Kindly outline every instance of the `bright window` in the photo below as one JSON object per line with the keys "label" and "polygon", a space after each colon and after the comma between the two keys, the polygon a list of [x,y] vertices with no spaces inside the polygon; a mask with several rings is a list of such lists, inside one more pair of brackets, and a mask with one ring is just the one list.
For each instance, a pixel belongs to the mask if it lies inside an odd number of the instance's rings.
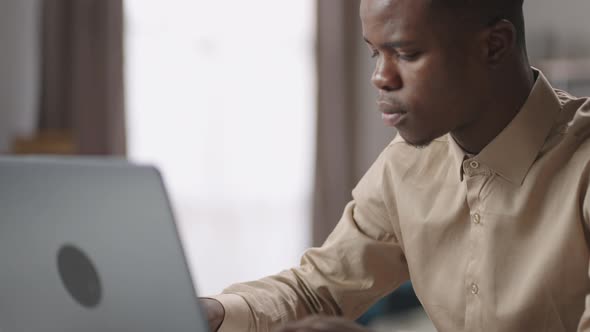
{"label": "bright window", "polygon": [[308,0],[288,1],[266,0],[239,1],[171,0],[126,0],[126,59],[129,154],[133,160],[156,164],[164,175],[173,203],[187,254],[201,294],[217,293],[230,283],[258,278],[297,264],[300,256],[309,243],[310,218],[315,134],[314,1]]}

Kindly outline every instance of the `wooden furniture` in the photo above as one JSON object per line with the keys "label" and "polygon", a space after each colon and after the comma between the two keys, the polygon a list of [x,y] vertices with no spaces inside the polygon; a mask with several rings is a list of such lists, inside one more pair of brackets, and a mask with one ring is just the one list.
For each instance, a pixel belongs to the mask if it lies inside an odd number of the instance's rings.
{"label": "wooden furniture", "polygon": [[33,137],[24,137],[15,139],[12,146],[12,154],[48,154],[71,155],[75,154],[77,150],[73,139],[73,135],[70,133],[62,131],[45,131],[39,133]]}

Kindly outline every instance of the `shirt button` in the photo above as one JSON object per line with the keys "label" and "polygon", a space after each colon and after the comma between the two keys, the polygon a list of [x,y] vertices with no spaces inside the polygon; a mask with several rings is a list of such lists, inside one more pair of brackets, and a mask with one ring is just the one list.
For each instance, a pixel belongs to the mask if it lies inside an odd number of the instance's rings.
{"label": "shirt button", "polygon": [[473,213],[472,219],[475,224],[480,224],[481,220],[481,216],[477,213],[475,213],[474,215]]}
{"label": "shirt button", "polygon": [[479,168],[480,165],[479,164],[477,161],[471,161],[470,164],[469,164],[472,169],[476,169]]}
{"label": "shirt button", "polygon": [[472,283],[471,288],[471,290],[472,294],[477,295],[479,291],[478,285],[474,283]]}

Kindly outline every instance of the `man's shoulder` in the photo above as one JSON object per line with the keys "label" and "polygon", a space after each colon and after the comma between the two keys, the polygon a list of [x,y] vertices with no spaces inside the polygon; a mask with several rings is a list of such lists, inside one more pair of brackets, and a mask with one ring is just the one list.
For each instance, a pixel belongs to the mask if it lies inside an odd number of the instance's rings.
{"label": "man's shoulder", "polygon": [[556,95],[557,95],[561,105],[561,114],[559,122],[561,122],[563,129],[567,132],[582,140],[587,140],[590,133],[590,97],[576,97],[564,91],[556,90]]}
{"label": "man's shoulder", "polygon": [[563,162],[569,164],[573,163],[582,164],[586,164],[590,159],[590,97],[576,97],[562,90],[554,90],[561,106],[561,110],[556,123],[546,142],[545,151],[556,149],[563,151],[557,155],[565,154],[570,157],[564,158]]}

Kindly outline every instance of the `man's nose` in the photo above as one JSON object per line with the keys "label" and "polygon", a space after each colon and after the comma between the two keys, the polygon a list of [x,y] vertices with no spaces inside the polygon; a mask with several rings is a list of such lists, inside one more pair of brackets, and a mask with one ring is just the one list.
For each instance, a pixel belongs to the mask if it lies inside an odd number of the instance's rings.
{"label": "man's nose", "polygon": [[388,59],[381,57],[377,61],[372,77],[372,84],[378,89],[388,91],[393,91],[401,89],[403,85],[399,70],[396,63]]}

